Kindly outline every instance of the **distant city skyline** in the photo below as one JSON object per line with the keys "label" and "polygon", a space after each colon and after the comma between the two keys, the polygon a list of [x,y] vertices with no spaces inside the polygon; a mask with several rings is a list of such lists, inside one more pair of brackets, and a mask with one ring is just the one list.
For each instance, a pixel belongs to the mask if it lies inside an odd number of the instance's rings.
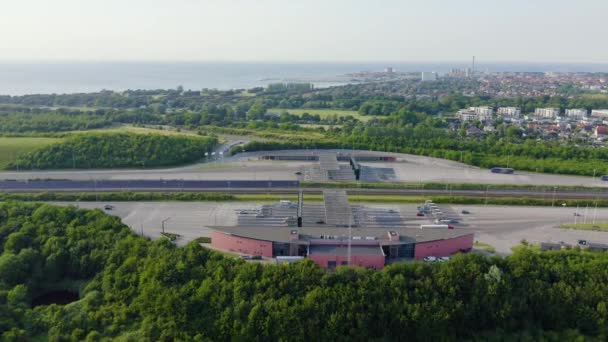
{"label": "distant city skyline", "polygon": [[608,2],[604,0],[537,0],[533,2],[521,0],[501,1],[473,0],[453,1],[449,0],[413,1],[316,0],[300,1],[268,0],[256,1],[234,0],[177,0],[170,2],[155,0],[105,0],[78,1],[74,0],[23,0],[5,3],[0,18],[0,61],[141,61],[323,62],[369,62],[400,63],[404,62],[463,63],[475,55],[481,63],[606,63],[608,59],[608,45],[602,44],[608,32],[604,17],[608,10]]}

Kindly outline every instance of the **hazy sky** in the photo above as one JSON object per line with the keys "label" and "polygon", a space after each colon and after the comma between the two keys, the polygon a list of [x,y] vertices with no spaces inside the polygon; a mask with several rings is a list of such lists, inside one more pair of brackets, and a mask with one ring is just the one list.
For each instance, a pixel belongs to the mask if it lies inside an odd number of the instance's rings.
{"label": "hazy sky", "polygon": [[380,61],[416,62],[464,61],[475,55],[483,61],[562,62],[608,62],[608,27],[607,22],[608,0],[198,0],[2,0],[0,11],[0,60],[194,60],[269,61]]}

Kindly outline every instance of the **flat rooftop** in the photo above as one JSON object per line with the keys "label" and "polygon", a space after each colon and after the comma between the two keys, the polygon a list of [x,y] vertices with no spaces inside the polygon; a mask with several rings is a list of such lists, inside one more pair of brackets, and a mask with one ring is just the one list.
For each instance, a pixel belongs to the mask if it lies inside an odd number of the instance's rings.
{"label": "flat rooftop", "polygon": [[[348,246],[344,245],[312,245],[309,249],[309,255],[329,255],[344,256],[348,256]],[[352,245],[350,253],[352,255],[379,256],[385,256],[380,246],[368,246]]]}
{"label": "flat rooftop", "polygon": [[[216,231],[227,233],[232,235],[261,240],[288,243],[292,242],[291,235],[291,230],[297,230],[299,235],[299,242],[306,244],[313,240],[344,241],[348,240],[349,232],[349,228],[331,227],[319,225],[299,228],[289,227],[267,226],[231,226],[227,227],[219,226],[211,226],[210,228]],[[474,234],[475,230],[464,228],[451,229],[439,228],[430,228],[426,229],[414,228],[352,228],[350,234],[353,243],[368,243],[376,241],[385,245],[390,244],[416,243],[441,240],[459,237],[471,234]],[[389,231],[393,231],[400,235],[399,241],[389,242]]]}

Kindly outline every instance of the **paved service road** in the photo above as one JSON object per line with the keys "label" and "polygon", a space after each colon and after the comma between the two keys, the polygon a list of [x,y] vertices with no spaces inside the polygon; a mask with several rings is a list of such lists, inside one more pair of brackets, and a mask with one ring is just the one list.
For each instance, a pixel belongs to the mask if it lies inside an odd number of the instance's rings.
{"label": "paved service road", "polygon": [[[0,172],[0,179],[42,179],[115,180],[249,180],[299,180],[297,172],[301,172],[303,168],[310,167],[313,162],[285,161],[259,161],[258,156],[270,154],[315,154],[314,150],[295,150],[288,151],[246,152],[233,157],[217,157],[207,162],[181,167],[158,169],[134,170],[97,170],[75,171],[71,170],[49,171]],[[587,177],[541,174],[516,171],[514,175],[494,174],[488,170],[470,166],[457,162],[434,158],[403,154],[381,152],[355,151],[359,153],[397,156],[397,162],[369,162],[359,163],[363,166],[394,170],[394,181],[415,183],[420,182],[480,183],[501,184],[570,185],[599,186],[608,187],[608,182],[602,182],[599,177]],[[328,152],[336,152],[351,153],[351,150],[324,150]]]}
{"label": "paved service road", "polygon": [[[510,254],[512,246],[517,246],[524,239],[532,243],[549,242],[563,242],[575,245],[580,238],[591,242],[608,244],[608,232],[567,230],[555,228],[564,223],[574,223],[576,208],[550,207],[479,206],[440,205],[445,213],[451,212],[453,217],[461,221],[456,227],[472,228],[476,233],[475,240],[490,244],[501,254]],[[236,210],[245,209],[259,209],[261,204],[253,203],[139,202],[82,202],[77,205],[83,208],[102,208],[107,204],[113,205],[115,209],[105,212],[117,216],[135,232],[155,239],[161,237],[162,221],[169,218],[165,225],[165,231],[182,235],[178,242],[180,246],[198,237],[210,235],[210,225],[228,226],[237,224]],[[401,215],[404,224],[412,226],[430,223],[427,218],[416,217],[416,205],[385,205],[369,204],[370,208],[392,209]],[[608,209],[579,208],[578,213],[582,216],[576,216],[577,223],[588,222],[608,222]],[[58,202],[63,205],[76,205],[76,203]],[[463,209],[469,210],[470,214],[460,214]]]}

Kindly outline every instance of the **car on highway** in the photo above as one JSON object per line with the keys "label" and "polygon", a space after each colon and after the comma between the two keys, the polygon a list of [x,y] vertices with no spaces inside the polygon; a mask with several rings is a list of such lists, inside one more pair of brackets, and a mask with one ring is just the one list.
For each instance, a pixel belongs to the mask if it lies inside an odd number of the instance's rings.
{"label": "car on highway", "polygon": [[109,210],[107,211],[114,209],[114,206],[110,205],[105,205],[104,208],[104,210]]}
{"label": "car on highway", "polygon": [[464,214],[470,214],[470,211],[466,210],[462,210],[461,213]]}
{"label": "car on highway", "polygon": [[302,172],[298,171],[294,173],[297,175],[302,175]]}
{"label": "car on highway", "polygon": [[251,255],[251,260],[262,260],[262,256],[260,255],[253,255],[252,257]]}
{"label": "car on highway", "polygon": [[577,212],[576,213],[575,211],[574,216],[578,217],[582,215],[581,214]]}
{"label": "car on highway", "polygon": [[426,215],[424,213],[420,212],[419,212],[415,215],[418,217],[423,217]]}
{"label": "car on highway", "polygon": [[428,256],[423,259],[426,262],[433,262],[437,261],[437,258],[433,256]]}
{"label": "car on highway", "polygon": [[440,257],[439,256],[438,261],[442,262],[449,261],[450,259],[450,257],[448,256],[443,256],[445,257]]}
{"label": "car on highway", "polygon": [[247,255],[241,255],[241,259],[246,260],[251,260],[252,258],[251,256]]}

